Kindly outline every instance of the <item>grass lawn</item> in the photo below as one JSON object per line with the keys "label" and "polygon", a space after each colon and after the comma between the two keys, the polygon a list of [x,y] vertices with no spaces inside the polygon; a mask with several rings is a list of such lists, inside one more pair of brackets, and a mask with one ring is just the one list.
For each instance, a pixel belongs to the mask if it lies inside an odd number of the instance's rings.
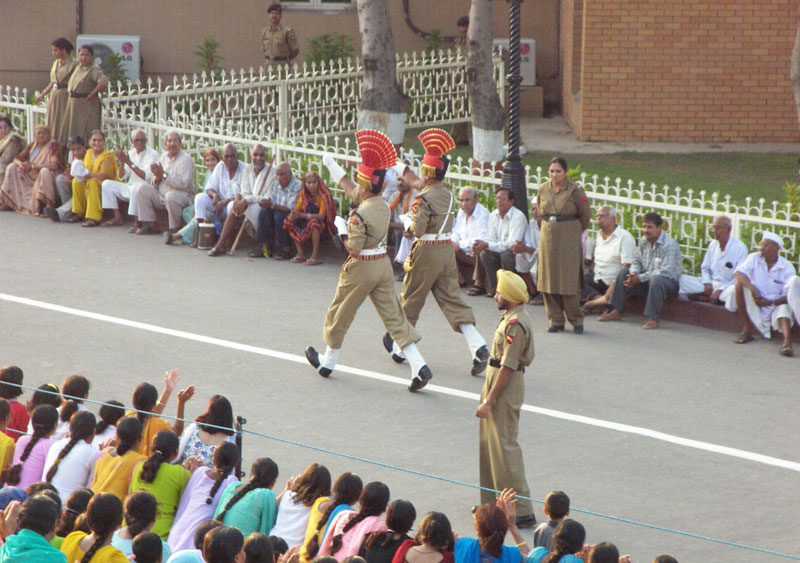
{"label": "grass lawn", "polygon": [[[580,165],[583,171],[590,175],[597,174],[601,179],[607,176],[613,180],[619,177],[626,183],[629,178],[637,182],[655,183],[659,186],[681,187],[683,193],[690,188],[696,193],[704,189],[707,193],[718,192],[722,196],[729,194],[738,203],[743,204],[746,197],[752,197],[754,204],[762,197],[768,202],[775,200],[782,202],[787,201],[782,187],[787,181],[795,183],[800,182],[797,172],[797,156],[790,154],[760,153],[690,153],[686,154],[621,152],[608,154],[562,154],[572,169]],[[539,166],[546,170],[553,153],[532,152],[522,155],[523,163],[534,169]],[[416,136],[418,131],[408,130],[405,145],[421,155],[423,149]],[[458,147],[449,155],[454,159],[460,156],[466,160],[472,157],[471,147]]]}

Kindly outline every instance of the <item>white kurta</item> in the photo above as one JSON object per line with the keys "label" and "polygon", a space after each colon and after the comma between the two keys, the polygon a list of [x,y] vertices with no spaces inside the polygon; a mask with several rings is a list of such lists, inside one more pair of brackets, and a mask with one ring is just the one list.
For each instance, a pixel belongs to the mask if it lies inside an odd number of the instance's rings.
{"label": "white kurta", "polygon": [[245,212],[246,219],[254,226],[258,226],[258,219],[261,207],[258,204],[259,200],[266,198],[271,188],[277,181],[275,172],[277,166],[266,164],[256,176],[253,164],[246,166],[242,172],[241,191],[241,195],[249,204]]}
{"label": "white kurta", "polygon": [[134,172],[130,165],[125,164],[120,170],[119,180],[106,180],[101,183],[102,199],[102,208],[107,209],[118,209],[117,198],[131,202],[128,211],[129,215],[136,216],[138,212],[136,202],[136,191],[141,184],[146,183],[151,184],[153,177],[151,166],[159,162],[159,154],[151,148],[146,148],[139,154],[135,148],[128,151],[128,156],[133,166],[143,171],[145,175],[144,179]]}
{"label": "white kurta", "polygon": [[695,294],[704,292],[704,284],[711,284],[713,291],[726,289],[730,286],[735,285],[734,272],[739,265],[749,256],[746,246],[736,238],[730,237],[723,252],[717,240],[713,240],[710,244],[702,262],[700,277],[681,275],[680,284],[679,294]]}
{"label": "white kurta", "polygon": [[524,273],[529,272],[534,279],[537,279],[538,254],[538,250],[540,235],[540,231],[536,220],[532,219],[526,228],[522,241],[525,246],[534,248],[534,252],[530,253],[521,253],[516,255],[515,260],[515,266],[518,273]]}

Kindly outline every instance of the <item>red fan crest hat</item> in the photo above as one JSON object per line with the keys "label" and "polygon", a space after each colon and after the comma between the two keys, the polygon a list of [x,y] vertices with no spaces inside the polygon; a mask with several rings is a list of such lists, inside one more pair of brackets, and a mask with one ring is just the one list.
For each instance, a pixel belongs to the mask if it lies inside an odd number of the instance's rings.
{"label": "red fan crest hat", "polygon": [[387,169],[394,165],[397,161],[397,154],[394,146],[386,135],[378,130],[360,130],[356,134],[356,138],[362,161],[358,169],[358,176],[367,181],[372,185],[376,185],[380,183],[382,179],[375,176],[375,170]]}
{"label": "red fan crest hat", "polygon": [[418,137],[425,149],[426,153],[423,158],[422,164],[441,170],[444,168],[445,164],[441,157],[455,148],[455,143],[450,134],[442,129],[436,128],[424,130]]}

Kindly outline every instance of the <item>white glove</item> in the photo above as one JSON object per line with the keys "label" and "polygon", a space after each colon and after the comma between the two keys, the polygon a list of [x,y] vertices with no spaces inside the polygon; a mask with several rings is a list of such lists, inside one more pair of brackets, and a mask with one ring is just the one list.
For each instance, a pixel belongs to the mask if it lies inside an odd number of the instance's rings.
{"label": "white glove", "polygon": [[329,153],[325,153],[322,161],[328,170],[331,176],[331,180],[337,185],[346,175],[345,170],[334,160],[333,156]]}
{"label": "white glove", "polygon": [[396,172],[398,178],[400,178],[404,175],[405,171],[408,167],[408,166],[405,162],[400,161],[391,167],[391,171],[392,170]]}
{"label": "white glove", "polygon": [[337,229],[338,236],[347,236],[348,234],[347,221],[342,217],[337,215],[334,220],[334,224]]}
{"label": "white glove", "polygon": [[409,230],[411,226],[412,222],[412,219],[409,213],[404,215],[402,215],[402,221],[404,229],[405,230]]}

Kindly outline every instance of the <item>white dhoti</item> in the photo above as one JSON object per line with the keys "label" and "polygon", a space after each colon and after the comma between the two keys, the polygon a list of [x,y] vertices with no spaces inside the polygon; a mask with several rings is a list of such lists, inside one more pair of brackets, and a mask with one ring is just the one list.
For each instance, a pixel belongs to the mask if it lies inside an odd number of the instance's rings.
{"label": "white dhoti", "polygon": [[[206,193],[202,192],[195,195],[195,217],[200,221],[204,221],[210,217],[215,216],[213,202],[212,198]],[[222,223],[229,212],[231,211],[233,204],[233,199],[227,205],[222,215],[218,218]],[[256,212],[256,222],[258,216]],[[250,206],[248,206],[249,211]]]}
{"label": "white dhoti", "polygon": [[398,263],[404,263],[410,251],[412,244],[415,239],[409,238],[403,236],[399,245],[396,251],[394,261]]}
{"label": "white dhoti", "polygon": [[[679,281],[679,295],[703,294],[705,290],[705,285],[700,277],[681,275]],[[712,281],[712,292],[719,290],[723,283],[719,281]],[[735,285],[730,286],[735,288]]]}
{"label": "white dhoti", "polygon": [[[780,326],[779,319],[784,318],[789,319],[790,325],[793,325],[792,313],[786,303],[775,306],[759,307],[755,302],[751,292],[745,288],[744,295],[748,317],[765,339],[771,339],[771,330],[780,331]],[[720,296],[720,300],[723,301],[727,310],[734,312],[738,310],[736,299],[736,289],[735,285],[725,289]]]}
{"label": "white dhoti", "polygon": [[800,323],[800,276],[793,276],[786,284],[785,288],[788,292],[787,297],[788,306],[793,315],[796,322]]}
{"label": "white dhoti", "polygon": [[518,274],[530,273],[534,281],[537,279],[538,261],[538,248],[536,252],[530,253],[520,253],[515,256],[515,267]]}
{"label": "white dhoti", "polygon": [[254,227],[258,226],[259,217],[261,206],[257,203],[250,203],[244,212],[244,216],[247,221]]}
{"label": "white dhoti", "polygon": [[138,187],[141,183],[130,184],[112,180],[104,180],[101,185],[102,195],[102,205],[103,209],[118,209],[118,198],[129,202],[128,214],[135,217],[138,213],[138,208],[136,198],[136,194]]}

